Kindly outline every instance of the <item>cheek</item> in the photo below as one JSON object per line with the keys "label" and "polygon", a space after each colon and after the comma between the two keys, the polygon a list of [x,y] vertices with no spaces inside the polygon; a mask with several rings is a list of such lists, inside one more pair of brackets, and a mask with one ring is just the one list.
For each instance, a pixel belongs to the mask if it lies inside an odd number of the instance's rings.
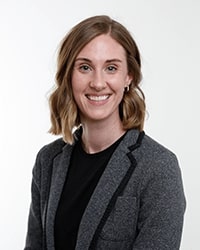
{"label": "cheek", "polygon": [[87,76],[86,75],[80,74],[77,72],[73,74],[71,79],[72,79],[71,83],[72,85],[72,89],[75,91],[84,91],[84,90],[88,85],[89,80]]}
{"label": "cheek", "polygon": [[82,77],[78,76],[80,75],[74,74],[71,79],[72,79],[71,83],[72,87],[72,91],[75,102],[79,108],[82,104],[84,96],[83,97],[84,89],[84,83]]}
{"label": "cheek", "polygon": [[81,91],[80,90],[80,88],[81,86],[79,77],[75,74],[73,75],[72,76],[72,82],[71,80],[73,95],[75,96],[77,92]]}
{"label": "cheek", "polygon": [[74,80],[73,78],[71,83],[72,85],[72,93],[75,101],[77,104],[79,90],[78,87],[78,86]]}
{"label": "cheek", "polygon": [[112,89],[117,92],[122,93],[123,93],[125,84],[125,78],[121,76],[122,77],[117,77],[110,79],[109,84]]}

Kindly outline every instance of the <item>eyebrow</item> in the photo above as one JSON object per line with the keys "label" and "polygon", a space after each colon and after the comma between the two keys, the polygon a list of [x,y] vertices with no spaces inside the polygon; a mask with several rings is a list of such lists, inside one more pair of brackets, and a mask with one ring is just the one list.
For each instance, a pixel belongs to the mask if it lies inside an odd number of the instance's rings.
{"label": "eyebrow", "polygon": [[[76,62],[77,61],[81,61],[90,62],[91,64],[92,61],[90,59],[82,57],[78,58],[74,61]],[[115,58],[111,59],[106,60],[106,63],[117,62],[123,63],[122,62],[122,60]]]}

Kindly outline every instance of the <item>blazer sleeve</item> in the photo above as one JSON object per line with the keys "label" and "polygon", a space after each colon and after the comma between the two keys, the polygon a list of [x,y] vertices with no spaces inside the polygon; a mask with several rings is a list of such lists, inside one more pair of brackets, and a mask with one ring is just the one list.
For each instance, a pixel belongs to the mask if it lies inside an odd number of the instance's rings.
{"label": "blazer sleeve", "polygon": [[172,153],[166,156],[160,156],[157,160],[153,160],[150,168],[145,171],[141,185],[139,217],[138,218],[138,234],[135,241],[134,240],[133,250],[178,250],[180,246],[182,232],[184,212],[185,210],[185,200],[180,169],[176,156]]}
{"label": "blazer sleeve", "polygon": [[40,181],[41,175],[40,171],[41,171],[40,165],[39,154],[38,154],[35,165],[34,165],[32,178],[31,191],[31,203],[29,212],[28,223],[28,228],[26,237],[26,241],[24,250],[42,250],[43,232],[42,226],[41,209],[41,196],[40,198],[41,192]]}
{"label": "blazer sleeve", "polygon": [[24,250],[42,250],[46,244],[46,235],[45,233],[46,229],[45,227],[46,223],[46,213],[49,194],[49,188],[51,178],[53,161],[56,156],[61,153],[64,146],[66,145],[62,138],[60,138],[42,147],[38,153],[36,159],[32,174],[31,197],[31,202],[28,221],[28,228],[26,237],[26,241]]}

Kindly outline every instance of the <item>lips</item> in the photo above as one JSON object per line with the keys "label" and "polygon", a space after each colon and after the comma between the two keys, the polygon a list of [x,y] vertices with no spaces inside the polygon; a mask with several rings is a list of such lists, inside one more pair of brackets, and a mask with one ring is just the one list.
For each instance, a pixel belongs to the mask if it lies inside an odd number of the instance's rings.
{"label": "lips", "polygon": [[86,95],[86,96],[89,100],[98,102],[99,101],[104,101],[108,99],[110,95],[98,95],[100,96],[94,95]]}

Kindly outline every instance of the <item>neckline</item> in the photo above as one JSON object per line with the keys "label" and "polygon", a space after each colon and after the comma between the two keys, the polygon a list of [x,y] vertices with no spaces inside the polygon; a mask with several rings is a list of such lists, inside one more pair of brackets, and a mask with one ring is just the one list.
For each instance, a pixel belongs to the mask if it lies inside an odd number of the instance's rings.
{"label": "neckline", "polygon": [[115,149],[119,144],[125,136],[127,134],[127,130],[125,133],[112,144],[106,148],[98,152],[94,153],[87,153],[84,149],[82,145],[82,141],[81,139],[79,140],[77,145],[80,153],[88,157],[96,157],[101,156],[109,152],[110,151],[114,151]]}

